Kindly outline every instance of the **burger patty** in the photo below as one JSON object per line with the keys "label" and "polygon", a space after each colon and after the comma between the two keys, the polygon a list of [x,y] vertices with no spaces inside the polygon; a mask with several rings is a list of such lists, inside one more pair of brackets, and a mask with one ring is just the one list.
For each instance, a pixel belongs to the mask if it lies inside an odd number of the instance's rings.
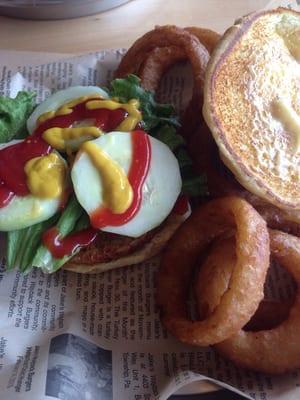
{"label": "burger patty", "polygon": [[165,224],[163,224],[158,228],[156,228],[137,238],[133,238],[116,234],[100,231],[95,241],[87,247],[80,250],[71,260],[72,264],[86,264],[88,265],[113,261],[122,257],[129,255],[142,247],[150,241],[161,228]]}

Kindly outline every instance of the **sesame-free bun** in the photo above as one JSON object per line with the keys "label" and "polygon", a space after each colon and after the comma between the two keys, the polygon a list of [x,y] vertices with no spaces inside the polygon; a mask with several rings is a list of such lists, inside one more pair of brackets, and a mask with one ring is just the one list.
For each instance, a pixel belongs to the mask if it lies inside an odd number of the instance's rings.
{"label": "sesame-free bun", "polygon": [[243,186],[251,192],[281,208],[290,209],[300,209],[300,13],[288,9],[280,8],[276,10],[264,11],[249,15],[241,19],[224,34],[213,53],[207,67],[206,75],[203,114],[218,146],[222,160]]}

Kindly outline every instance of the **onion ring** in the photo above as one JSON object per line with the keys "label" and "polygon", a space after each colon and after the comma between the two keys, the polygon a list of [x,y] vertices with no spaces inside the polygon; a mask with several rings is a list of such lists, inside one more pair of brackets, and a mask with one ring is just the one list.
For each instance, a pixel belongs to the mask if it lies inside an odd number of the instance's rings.
{"label": "onion ring", "polygon": [[270,330],[263,330],[256,332],[246,332],[242,330],[223,342],[216,345],[215,348],[224,356],[240,366],[266,373],[275,374],[284,373],[296,369],[300,367],[300,344],[299,340],[300,326],[300,292],[299,288],[300,280],[300,239],[291,235],[278,231],[270,231],[270,237],[272,253],[281,265],[291,273],[298,285],[298,289],[296,294],[294,303],[290,309],[288,316],[280,325]]}
{"label": "onion ring", "polygon": [[[219,304],[222,296],[228,288],[233,268],[236,263],[235,242],[233,237],[226,237],[214,243],[199,270],[194,286],[197,303],[197,307],[200,319],[205,319],[210,315]],[[245,330],[256,331],[264,329],[271,329],[280,324],[287,316],[292,303],[288,300],[283,302],[268,300],[263,300],[249,322],[242,328]]]}
{"label": "onion ring", "polygon": [[290,301],[284,301],[284,302],[268,300],[263,300],[259,305],[259,306],[255,313],[247,324],[243,328],[243,330],[255,332],[261,330],[269,330],[274,328],[284,321],[287,317],[292,304]]}
{"label": "onion ring", "polygon": [[[213,200],[196,210],[191,216],[179,229],[171,239],[163,255],[158,275],[158,285],[157,298],[161,313],[162,323],[175,337],[186,343],[202,346],[218,343],[233,335],[246,324],[254,313],[263,297],[263,290],[266,273],[269,265],[269,237],[265,222],[253,208],[243,199],[236,197],[229,197],[221,199]],[[230,280],[230,289],[223,296],[219,305],[209,317],[202,321],[193,321],[188,318],[186,306],[186,300],[195,264],[199,255],[212,240],[216,238],[236,226],[236,238],[237,262]]]}
{"label": "onion ring", "polygon": [[156,91],[164,74],[175,64],[181,61],[186,60],[186,54],[180,47],[172,46],[167,47],[158,47],[152,50],[146,57],[144,61],[141,65],[138,71],[135,71],[141,80],[141,84],[145,89],[149,90]]}
{"label": "onion ring", "polygon": [[138,71],[147,54],[156,48],[162,47],[175,46],[180,47],[185,53],[186,57],[190,60],[193,72],[194,80],[194,84],[192,98],[185,112],[182,123],[184,136],[188,136],[197,126],[202,119],[203,91],[205,70],[209,58],[209,54],[205,47],[200,42],[196,36],[181,28],[174,26],[169,25],[158,27],[142,36],[132,45],[123,58],[118,68],[115,73],[115,77],[123,77],[131,73]]}
{"label": "onion ring", "polygon": [[197,27],[191,26],[193,27],[189,27],[183,28],[186,30],[197,37],[202,44],[203,44],[210,54],[212,53],[214,49],[221,37],[221,35],[209,29]]}
{"label": "onion ring", "polygon": [[300,210],[293,210],[281,209],[269,203],[255,195],[245,190],[240,191],[240,195],[250,203],[262,216],[266,220],[269,227],[273,229],[277,229],[294,235],[300,237]]}
{"label": "onion ring", "polygon": [[[185,52],[181,47],[173,46],[169,46],[167,47],[159,47],[154,49],[148,54],[139,68],[139,69],[134,72],[141,78],[141,85],[146,89],[156,91],[163,76],[171,67],[179,62],[185,61],[187,60],[187,56]],[[211,53],[220,38],[220,35],[211,30],[194,27],[186,27],[185,30],[197,37],[211,55]]]}

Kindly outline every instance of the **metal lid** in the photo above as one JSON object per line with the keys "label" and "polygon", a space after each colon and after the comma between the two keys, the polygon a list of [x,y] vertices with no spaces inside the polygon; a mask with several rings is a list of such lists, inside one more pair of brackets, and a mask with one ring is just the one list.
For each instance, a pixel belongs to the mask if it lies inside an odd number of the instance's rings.
{"label": "metal lid", "polygon": [[63,19],[79,17],[93,14],[105,11],[123,4],[130,0],[0,0],[0,15],[5,16],[27,19],[40,19],[44,20],[57,19]]}

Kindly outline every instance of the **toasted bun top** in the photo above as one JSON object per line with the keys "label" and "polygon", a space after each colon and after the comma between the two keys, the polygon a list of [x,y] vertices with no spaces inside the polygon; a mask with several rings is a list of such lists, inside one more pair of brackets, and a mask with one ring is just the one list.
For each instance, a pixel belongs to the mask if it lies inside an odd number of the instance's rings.
{"label": "toasted bun top", "polygon": [[228,30],[218,44],[211,58],[207,69],[205,87],[204,116],[218,145],[222,159],[235,175],[238,181],[250,191],[282,208],[300,209],[300,13],[288,9],[280,8],[276,10],[260,12],[244,17]]}

